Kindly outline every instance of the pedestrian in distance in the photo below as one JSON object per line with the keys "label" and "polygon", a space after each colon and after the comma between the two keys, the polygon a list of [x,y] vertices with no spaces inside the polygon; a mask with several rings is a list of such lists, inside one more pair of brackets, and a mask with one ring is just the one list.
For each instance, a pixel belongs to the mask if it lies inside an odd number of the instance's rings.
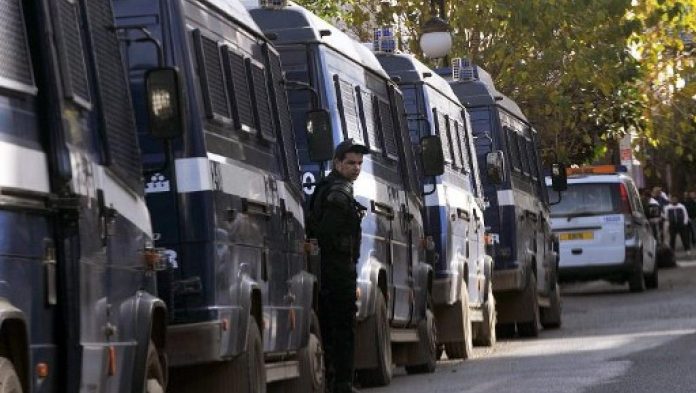
{"label": "pedestrian in distance", "polygon": [[689,219],[690,225],[689,224],[691,245],[696,244],[696,191],[690,191],[684,201],[684,205],[687,211]]}
{"label": "pedestrian in distance", "polygon": [[677,233],[680,237],[685,250],[685,251],[690,252],[690,230],[688,213],[683,204],[679,203],[678,199],[675,195],[670,198],[670,203],[665,208],[664,214],[669,226],[670,246],[674,251]]}
{"label": "pedestrian in distance", "polygon": [[321,252],[321,261],[319,315],[325,353],[326,379],[326,391],[332,393],[348,393],[356,391],[353,386],[354,368],[354,346],[356,303],[356,266],[360,252],[361,236],[361,221],[366,209],[355,200],[353,192],[353,182],[359,177],[364,155],[370,152],[365,146],[354,143],[351,138],[342,142],[334,149],[333,168],[329,175],[319,181],[311,198],[308,221],[308,233],[310,237],[317,238]]}

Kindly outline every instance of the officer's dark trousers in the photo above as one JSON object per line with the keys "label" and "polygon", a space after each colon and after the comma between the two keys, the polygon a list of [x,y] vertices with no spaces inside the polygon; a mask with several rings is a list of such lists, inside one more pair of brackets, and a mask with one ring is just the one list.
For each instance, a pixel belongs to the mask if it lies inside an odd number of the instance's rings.
{"label": "officer's dark trousers", "polygon": [[322,262],[322,272],[320,296],[320,318],[322,337],[325,354],[327,392],[344,393],[352,391],[354,368],[354,345],[356,302],[356,276],[354,262],[349,260],[341,261],[333,260],[328,263]]}
{"label": "officer's dark trousers", "polygon": [[670,247],[675,251],[675,244],[677,233],[680,237],[685,251],[690,251],[690,226],[674,226],[670,225],[669,229],[670,243]]}

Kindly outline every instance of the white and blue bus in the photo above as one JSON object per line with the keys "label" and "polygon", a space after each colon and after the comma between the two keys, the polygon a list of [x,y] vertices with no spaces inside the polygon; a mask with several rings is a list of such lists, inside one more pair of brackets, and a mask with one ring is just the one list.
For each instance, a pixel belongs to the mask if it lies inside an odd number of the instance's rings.
{"label": "white and blue bus", "polygon": [[166,384],[165,326],[167,313],[163,302],[155,296],[159,254],[151,247],[153,234],[142,185],[141,163],[130,95],[109,0],[0,0],[0,211],[0,377],[3,392],[107,392],[114,393],[163,392]]}
{"label": "white and blue bus", "polygon": [[[407,372],[433,372],[435,365],[436,348],[433,315],[428,299],[431,295],[433,278],[432,267],[426,263],[422,245],[423,229],[420,213],[423,203],[419,179],[414,167],[416,160],[409,138],[403,110],[403,96],[370,50],[301,6],[291,4],[268,8],[252,6],[251,15],[280,52],[287,85],[305,193],[310,196],[314,191],[313,183],[326,174],[333,147],[348,137],[370,149],[370,154],[365,156],[361,175],[354,185],[355,199],[368,209],[362,223],[362,240],[357,270],[358,301],[355,364],[362,385],[387,385],[391,380],[393,364],[406,366]],[[308,111],[323,111],[328,115],[331,132],[320,141],[309,143],[305,125]],[[317,146],[322,147],[329,154],[318,154]]]}
{"label": "white and blue bus", "polygon": [[[166,301],[170,317],[167,330],[170,388],[171,392],[264,392],[269,383],[296,392],[322,392],[324,379],[319,328],[315,312],[318,291],[316,278],[309,271],[311,249],[305,241],[303,202],[297,156],[279,56],[240,2],[223,0],[113,0],[129,73],[143,154],[147,201],[157,239],[156,245],[167,249],[170,269],[159,275],[159,295]],[[171,78],[180,80],[180,90],[154,96],[148,105],[143,82],[153,69],[165,66],[171,70]],[[167,144],[157,140],[158,132],[148,122],[154,114],[172,112],[182,120],[184,134]],[[162,106],[180,94],[180,107]]]}
{"label": "white and blue bus", "polygon": [[411,142],[416,142],[426,135],[439,136],[444,151],[445,167],[444,173],[436,178],[429,178],[422,186],[427,194],[423,211],[426,238],[434,245],[428,253],[428,262],[435,270],[432,299],[434,305],[438,332],[438,342],[443,345],[449,359],[467,358],[471,355],[473,342],[491,346],[495,341],[495,303],[491,289],[492,259],[485,254],[485,234],[483,194],[479,178],[478,163],[468,114],[446,81],[410,54],[378,53],[378,58],[384,68],[398,84],[404,95]]}
{"label": "white and blue bus", "polygon": [[479,162],[487,164],[481,167],[480,175],[484,193],[490,207],[485,211],[486,230],[494,240],[493,255],[494,262],[493,277],[493,290],[497,304],[498,332],[507,336],[516,332],[521,336],[538,336],[540,322],[545,327],[557,327],[561,325],[560,294],[557,278],[558,263],[557,240],[550,228],[549,203],[538,151],[539,142],[537,133],[514,101],[497,91],[489,74],[484,70],[461,59],[453,59],[454,69],[441,69],[437,72],[449,79],[451,87],[469,113]]}

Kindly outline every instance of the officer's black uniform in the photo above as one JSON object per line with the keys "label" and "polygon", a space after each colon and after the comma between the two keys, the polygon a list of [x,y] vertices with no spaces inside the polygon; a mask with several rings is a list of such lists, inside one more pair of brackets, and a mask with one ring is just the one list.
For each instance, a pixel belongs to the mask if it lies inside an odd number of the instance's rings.
{"label": "officer's black uniform", "polygon": [[338,393],[351,392],[354,369],[353,367],[356,302],[356,264],[359,256],[361,236],[360,222],[363,208],[354,200],[352,183],[335,170],[318,183],[310,203],[309,235],[318,239],[321,252],[320,320],[325,356],[327,391]]}

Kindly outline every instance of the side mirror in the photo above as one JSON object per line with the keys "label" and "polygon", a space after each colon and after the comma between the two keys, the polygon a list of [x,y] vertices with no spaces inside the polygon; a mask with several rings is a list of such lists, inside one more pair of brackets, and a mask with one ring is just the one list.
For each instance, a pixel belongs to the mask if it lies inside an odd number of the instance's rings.
{"label": "side mirror", "polygon": [[423,172],[423,176],[427,177],[436,176],[441,176],[444,172],[444,156],[441,142],[439,137],[434,135],[424,136],[420,141],[421,156]]}
{"label": "side mirror", "polygon": [[487,175],[490,181],[494,184],[500,184],[506,182],[505,162],[505,158],[503,152],[499,150],[493,152],[487,153],[486,157],[486,161]]}
{"label": "side mirror", "polygon": [[568,186],[567,185],[567,177],[566,168],[564,164],[560,163],[553,163],[551,169],[552,190],[559,192],[567,190]]}
{"label": "side mirror", "polygon": [[179,72],[176,68],[167,67],[154,69],[147,72],[145,78],[146,96],[149,127],[150,132],[153,137],[159,139],[173,139],[181,136],[184,131],[184,114]]}
{"label": "side mirror", "polygon": [[330,115],[326,110],[313,110],[307,112],[307,124],[306,122],[308,151],[310,160],[316,162],[322,162],[332,159],[333,155],[333,149],[334,143]]}

